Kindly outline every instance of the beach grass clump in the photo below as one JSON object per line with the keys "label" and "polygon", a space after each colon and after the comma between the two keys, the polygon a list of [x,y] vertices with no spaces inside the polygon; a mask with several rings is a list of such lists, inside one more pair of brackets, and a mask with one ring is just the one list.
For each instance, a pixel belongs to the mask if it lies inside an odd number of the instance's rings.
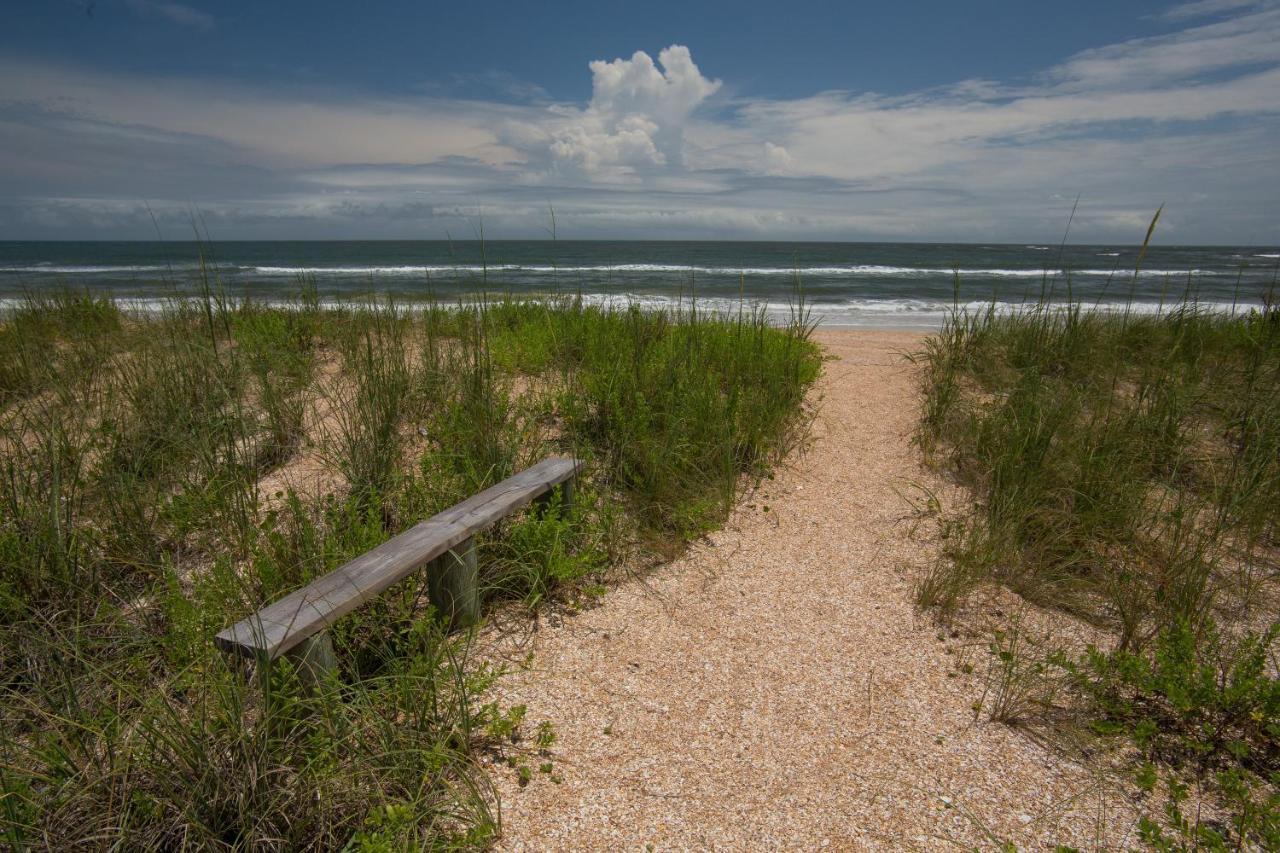
{"label": "beach grass clump", "polygon": [[[16,846],[97,846],[106,843],[134,849],[228,849],[340,847],[362,832],[404,848],[433,843],[471,846],[493,832],[496,822],[471,756],[458,746],[470,727],[482,728],[493,714],[474,698],[483,687],[482,674],[461,672],[461,641],[442,638],[428,619],[402,644],[395,664],[372,676],[307,694],[286,662],[252,684],[205,647],[179,665],[169,659],[174,642],[155,631],[92,626],[111,633],[111,648],[56,633],[28,636],[27,650],[45,663],[36,693],[7,695],[3,784],[5,838]],[[170,605],[164,609],[167,630],[181,636],[213,625],[208,616]],[[393,827],[379,819],[389,811],[401,816]]]}
{"label": "beach grass clump", "polygon": [[[1104,730],[1130,734],[1151,760],[1204,775],[1228,773],[1218,791],[1264,789],[1280,778],[1280,686],[1272,660],[1280,616],[1280,314],[1266,296],[1259,307],[1228,313],[1206,311],[1189,298],[1151,313],[1094,311],[1078,304],[1036,304],[1011,313],[957,311],[921,353],[924,410],[916,440],[936,469],[951,475],[974,495],[973,507],[951,520],[943,557],[917,587],[918,604],[950,612],[983,583],[999,583],[1042,607],[1065,611],[1114,637],[1111,649],[1058,660]],[[1264,837],[1268,818],[1218,832],[1223,839],[1252,844]],[[1231,806],[1255,814],[1256,804]]]}
{"label": "beach grass clump", "polygon": [[484,600],[531,606],[596,590],[611,571],[669,554],[725,516],[743,485],[765,474],[804,434],[803,399],[821,364],[805,323],[775,328],[759,314],[728,316],[588,306],[569,300],[398,303],[384,298],[322,305],[308,281],[287,306],[221,298],[207,276],[198,298],[173,298],[145,312],[127,311],[109,299],[72,294],[29,298],[0,319],[0,349],[22,355],[0,380],[0,833],[9,845],[240,849],[395,849],[480,846],[499,829],[494,800],[477,759],[482,750],[516,750],[521,716],[482,698],[499,671],[473,656],[469,634],[446,634],[430,606],[426,577],[410,577],[331,628],[338,674],[314,685],[284,659],[247,676],[212,645],[215,632],[425,519],[551,454],[574,454],[587,463],[569,502],[561,489],[539,507],[510,516],[477,538]]}
{"label": "beach grass clump", "polygon": [[633,306],[618,311],[570,302],[553,311],[535,306],[509,306],[494,312],[494,348],[500,359],[525,372],[538,373],[554,365],[561,375],[559,409],[565,439],[590,452],[609,482],[624,491],[642,528],[655,538],[679,543],[719,523],[734,503],[744,478],[758,477],[796,446],[808,423],[795,415],[820,368],[819,351],[808,338],[812,327],[803,317],[781,330],[773,328],[761,311],[722,316],[700,312],[695,304],[670,312],[647,312]]}
{"label": "beach grass clump", "polygon": [[233,335],[236,346],[243,348],[247,369],[255,385],[257,407],[267,426],[267,438],[257,450],[256,466],[266,467],[286,461],[304,440],[307,392],[311,385],[316,364],[319,311],[315,299],[303,299],[296,310],[284,311],[256,307],[248,302],[236,314]]}
{"label": "beach grass clump", "polygon": [[62,382],[74,382],[100,365],[103,357],[110,351],[120,328],[120,312],[115,302],[107,298],[65,291],[56,291],[51,293],[29,293],[11,310],[0,328],[0,405],[7,405],[13,401]]}
{"label": "beach grass clump", "polygon": [[372,305],[347,315],[343,321],[334,325],[341,378],[327,389],[334,423],[326,439],[331,446],[331,460],[345,477],[350,492],[363,502],[391,488],[401,464],[402,426],[413,400],[414,383],[408,340],[408,322],[394,303]]}
{"label": "beach grass clump", "polygon": [[1267,602],[1258,589],[1272,569],[1280,512],[1280,327],[1272,313],[1258,311],[1236,316],[1213,315],[1189,303],[1154,316],[1107,315],[1070,307],[1041,306],[1014,314],[955,317],[929,345],[924,357],[925,414],[917,440],[935,462],[973,490],[980,504],[957,545],[954,562],[973,578],[995,577],[1036,602],[1063,607],[1090,620],[1117,627],[1123,648],[1142,647],[1163,628],[1184,620],[1197,625],[1218,606],[1254,613]]}

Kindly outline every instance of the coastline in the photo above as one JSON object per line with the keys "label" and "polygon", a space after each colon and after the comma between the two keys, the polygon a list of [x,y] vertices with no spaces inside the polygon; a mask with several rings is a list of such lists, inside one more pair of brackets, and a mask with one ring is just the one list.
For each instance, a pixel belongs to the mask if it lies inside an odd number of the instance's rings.
{"label": "coastline", "polygon": [[1236,305],[1256,305],[1274,283],[1280,254],[1274,247],[1003,244],[516,240],[266,241],[196,242],[127,241],[89,244],[0,241],[0,308],[10,307],[26,293],[64,288],[120,297],[142,312],[170,298],[211,292],[267,304],[289,304],[305,286],[324,304],[360,301],[379,294],[407,306],[424,299],[452,302],[510,298],[580,298],[588,305],[683,311],[695,298],[699,309],[727,313],[760,309],[776,321],[786,321],[801,305],[826,327],[936,329],[952,309],[1009,311],[1042,299],[1055,304],[1073,300],[1085,308],[1153,314],[1175,294],[1189,293],[1201,307],[1224,313]]}

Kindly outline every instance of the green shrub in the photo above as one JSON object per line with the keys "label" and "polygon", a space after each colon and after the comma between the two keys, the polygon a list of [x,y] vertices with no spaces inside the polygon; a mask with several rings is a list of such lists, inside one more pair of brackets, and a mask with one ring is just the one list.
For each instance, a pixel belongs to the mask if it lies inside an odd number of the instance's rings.
{"label": "green shrub", "polygon": [[1280,631],[1280,622],[1263,635],[1249,634],[1238,640],[1225,641],[1210,618],[1196,630],[1183,620],[1160,633],[1149,656],[1118,649],[1107,654],[1091,647],[1083,665],[1070,665],[1078,683],[1093,698],[1102,717],[1098,725],[1102,730],[1128,732],[1149,757],[1171,763],[1193,762],[1205,768],[1237,763],[1265,778],[1280,770],[1280,681],[1271,670],[1267,656]]}

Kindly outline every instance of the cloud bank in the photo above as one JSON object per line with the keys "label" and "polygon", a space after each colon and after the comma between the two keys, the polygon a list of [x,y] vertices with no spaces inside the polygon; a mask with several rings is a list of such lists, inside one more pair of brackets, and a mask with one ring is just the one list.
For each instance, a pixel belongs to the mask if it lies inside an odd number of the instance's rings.
{"label": "cloud bank", "polygon": [[[988,240],[1039,241],[1059,236],[1077,194],[1082,198],[1072,237],[1107,242],[1137,239],[1156,204],[1168,202],[1161,232],[1167,242],[1280,243],[1280,7],[1270,2],[1203,0],[1166,11],[1174,32],[1087,49],[1023,81],[963,80],[942,88],[892,95],[834,89],[784,101],[731,93],[682,45],[589,63],[593,94],[587,104],[557,103],[531,83],[524,103],[400,96],[183,78],[148,79],[26,59],[0,60],[0,234],[13,238],[143,238],[153,235],[152,212],[170,237],[183,237],[192,209],[199,209],[214,238],[439,237],[464,234],[480,215],[490,236],[543,236],[550,205],[561,237]],[[177,3],[139,4],[187,25]]]}

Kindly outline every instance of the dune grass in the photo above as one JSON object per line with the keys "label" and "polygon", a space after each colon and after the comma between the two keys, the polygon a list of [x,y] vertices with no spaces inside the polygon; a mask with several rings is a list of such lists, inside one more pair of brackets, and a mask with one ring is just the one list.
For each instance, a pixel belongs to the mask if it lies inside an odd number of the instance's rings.
{"label": "dune grass", "polygon": [[[287,662],[253,684],[211,645],[214,632],[408,527],[552,453],[573,453],[588,462],[572,509],[513,516],[481,537],[480,562],[488,605],[574,601],[625,568],[667,557],[724,518],[742,487],[765,473],[800,440],[808,423],[803,398],[821,366],[805,320],[775,328],[759,313],[715,317],[690,308],[661,312],[585,306],[571,299],[398,304],[378,299],[324,306],[305,282],[294,305],[273,306],[214,298],[175,299],[156,313],[132,314],[109,299],[65,293],[31,297],[0,320],[0,836],[8,845],[244,849],[468,847],[492,837],[501,820],[476,757],[486,749],[521,756],[521,709],[503,709],[482,700],[497,672],[473,656],[468,635],[443,634],[426,604],[426,578],[412,578],[334,627],[340,678],[316,691],[303,690]],[[284,474],[295,468],[322,471],[318,487],[291,489]]]}
{"label": "dune grass", "polygon": [[975,503],[948,521],[943,557],[917,587],[917,604],[950,614],[976,589],[991,582],[1007,586],[1035,605],[1064,611],[1112,637],[1113,643],[1076,658],[1057,650],[1032,668],[1020,667],[1009,635],[997,639],[998,671],[1054,673],[1053,688],[1072,687],[1077,709],[1101,732],[1129,735],[1144,757],[1143,779],[1153,779],[1157,767],[1208,785],[1226,801],[1230,817],[1218,823],[1181,814],[1178,781],[1168,782],[1170,811],[1144,825],[1145,839],[1156,846],[1280,845],[1280,687],[1274,658],[1280,621],[1280,311],[1267,293],[1258,305],[1232,314],[1209,313],[1189,298],[1153,314],[1095,312],[1079,304],[1036,304],[1010,314],[956,311],[921,353],[924,410],[916,440],[933,465],[967,487]]}

